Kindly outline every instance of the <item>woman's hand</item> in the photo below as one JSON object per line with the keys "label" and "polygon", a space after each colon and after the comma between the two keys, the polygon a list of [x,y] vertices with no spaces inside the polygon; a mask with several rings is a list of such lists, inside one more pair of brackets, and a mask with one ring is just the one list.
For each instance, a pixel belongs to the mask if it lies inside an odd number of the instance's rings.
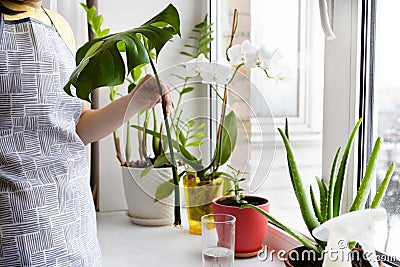
{"label": "woman's hand", "polygon": [[[132,90],[131,95],[131,101],[130,105],[134,105],[135,109],[144,110],[150,109],[156,105],[156,104],[161,102],[161,98],[155,77],[153,75],[147,74],[137,86]],[[172,108],[172,98],[170,94],[169,89],[165,84],[161,82],[161,85],[163,93],[162,97],[166,103],[167,113],[170,113]]]}
{"label": "woman's hand", "polygon": [[[98,110],[93,110],[83,107],[79,122],[76,127],[77,132],[84,144],[87,144],[98,140],[106,136],[119,127],[127,120],[136,114],[141,110],[149,109],[161,102],[161,98],[155,77],[151,75],[146,75],[140,83],[134,88],[130,94],[119,98],[106,106]],[[167,114],[172,111],[172,99],[168,88],[165,84],[161,83],[163,94],[162,98],[166,101]]]}

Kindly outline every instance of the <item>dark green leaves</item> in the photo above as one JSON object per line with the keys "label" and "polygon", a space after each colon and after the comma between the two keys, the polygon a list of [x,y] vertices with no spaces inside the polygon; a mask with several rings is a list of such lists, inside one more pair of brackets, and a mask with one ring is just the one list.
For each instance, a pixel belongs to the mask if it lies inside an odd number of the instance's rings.
{"label": "dark green leaves", "polygon": [[[223,125],[221,137],[221,146],[216,145],[215,155],[215,159],[217,162],[217,166],[220,166],[226,163],[229,159],[235,147],[237,139],[237,118],[234,112],[232,111],[224,118]],[[222,149],[219,151],[219,147]]]}
{"label": "dark green leaves", "polygon": [[88,42],[78,50],[76,57],[77,68],[74,71],[64,89],[67,93],[71,95],[71,86],[76,87],[76,95],[82,99],[89,100],[89,94],[95,89],[102,86],[115,86],[123,83],[126,77],[126,70],[124,61],[121,55],[121,51],[126,51],[126,58],[128,74],[137,66],[149,63],[148,54],[154,47],[157,57],[165,44],[176,34],[180,35],[180,24],[179,15],[175,7],[171,4],[160,13],[140,27],[99,38],[93,40]]}

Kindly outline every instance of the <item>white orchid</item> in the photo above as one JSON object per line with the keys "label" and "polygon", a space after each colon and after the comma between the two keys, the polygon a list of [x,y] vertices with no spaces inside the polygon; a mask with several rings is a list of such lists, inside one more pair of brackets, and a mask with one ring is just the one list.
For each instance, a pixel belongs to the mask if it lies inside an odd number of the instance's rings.
{"label": "white orchid", "polygon": [[267,71],[274,67],[274,65],[279,64],[282,58],[282,53],[277,48],[274,52],[268,51],[264,45],[263,44],[260,48],[249,51],[246,56],[246,66],[247,66],[251,68],[258,67],[262,69],[263,70],[267,70]]}
{"label": "white orchid", "polygon": [[224,85],[228,84],[232,77],[232,70],[231,66],[223,64],[221,64],[217,62],[201,62],[203,63],[199,63],[200,75],[202,78],[202,82],[205,83],[209,83],[224,84]]}
{"label": "white orchid", "polygon": [[230,64],[235,65],[239,65],[245,63],[247,58],[246,57],[248,52],[256,48],[254,48],[249,40],[245,40],[242,44],[238,44],[233,46],[228,49],[227,54],[230,61]]}
{"label": "white orchid", "polygon": [[235,73],[240,66],[245,65],[250,68],[259,68],[265,71],[268,78],[275,78],[276,83],[283,80],[287,80],[288,74],[287,70],[281,66],[280,62],[282,58],[282,53],[277,49],[271,53],[264,45],[258,48],[254,47],[249,40],[246,40],[240,44],[234,45],[227,50],[227,54],[230,66],[227,64],[214,62],[210,63],[206,57],[202,54],[198,57],[191,60],[186,63],[187,77],[194,77],[199,75],[203,78],[203,83],[209,83],[228,84],[232,79],[233,68],[231,66],[236,66],[236,70]]}
{"label": "white orchid", "polygon": [[203,63],[209,63],[208,59],[206,58],[204,54],[200,54],[198,57],[193,59],[189,61],[185,64],[187,75],[187,77],[194,77],[199,75],[200,73],[200,65]]}

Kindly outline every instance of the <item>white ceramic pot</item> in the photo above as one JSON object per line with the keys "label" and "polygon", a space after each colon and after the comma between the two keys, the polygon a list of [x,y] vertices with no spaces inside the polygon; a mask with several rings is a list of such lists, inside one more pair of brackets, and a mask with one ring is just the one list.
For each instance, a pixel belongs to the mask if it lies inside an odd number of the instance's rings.
{"label": "white ceramic pot", "polygon": [[162,183],[171,179],[172,177],[172,173],[171,168],[152,169],[146,176],[141,177],[141,174],[144,168],[135,168],[121,167],[124,187],[125,195],[128,207],[128,216],[133,223],[143,225],[151,225],[155,226],[160,225],[169,225],[173,223],[173,217],[174,201],[173,194],[163,200],[155,202],[155,193],[158,186]]}

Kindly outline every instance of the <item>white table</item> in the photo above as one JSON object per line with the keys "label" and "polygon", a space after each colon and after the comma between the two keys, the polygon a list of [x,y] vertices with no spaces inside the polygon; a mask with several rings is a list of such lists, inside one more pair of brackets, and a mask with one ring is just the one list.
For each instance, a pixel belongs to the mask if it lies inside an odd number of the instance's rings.
{"label": "white table", "polygon": [[[112,267],[116,266],[121,267],[130,266],[153,267],[157,266],[192,267],[201,266],[201,236],[193,235],[189,234],[188,231],[177,229],[171,226],[166,226],[156,227],[136,225],[130,222],[124,211],[116,212],[97,212],[99,240],[103,256],[103,267]],[[280,267],[285,265],[277,259],[273,261],[261,261],[256,257],[248,259],[235,259],[234,267],[249,266],[257,266]]]}

